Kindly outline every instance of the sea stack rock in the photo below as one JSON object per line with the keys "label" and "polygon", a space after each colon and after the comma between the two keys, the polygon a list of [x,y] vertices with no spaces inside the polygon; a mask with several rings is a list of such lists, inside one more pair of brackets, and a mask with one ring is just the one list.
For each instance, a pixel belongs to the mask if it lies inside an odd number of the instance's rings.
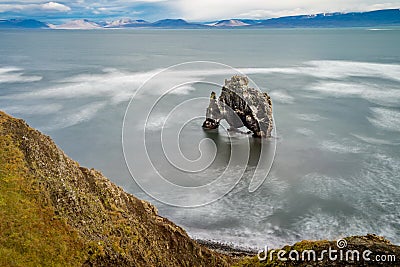
{"label": "sea stack rock", "polygon": [[215,92],[211,92],[210,102],[206,112],[206,119],[203,124],[203,128],[208,129],[217,129],[221,120],[225,119],[228,123],[230,127],[230,130],[236,131],[241,127],[245,126],[252,132],[254,137],[271,137],[271,133],[273,128],[272,102],[268,94],[250,87],[248,77],[236,75],[229,80],[225,80],[220,97],[217,100]]}

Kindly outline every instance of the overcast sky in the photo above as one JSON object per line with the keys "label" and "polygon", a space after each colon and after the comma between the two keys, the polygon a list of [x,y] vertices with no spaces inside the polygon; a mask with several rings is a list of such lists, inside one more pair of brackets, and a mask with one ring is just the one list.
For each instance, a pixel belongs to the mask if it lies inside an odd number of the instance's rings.
{"label": "overcast sky", "polygon": [[291,15],[310,14],[329,12],[367,11],[390,8],[400,8],[400,0],[101,0],[97,1],[91,0],[50,1],[30,0],[11,1],[0,0],[0,18],[24,17],[35,18],[49,21],[54,20],[63,20],[81,18],[86,18],[96,20],[105,20],[128,17],[135,19],[144,19],[152,21],[165,18],[182,18],[191,21],[208,21],[232,18],[248,18],[259,19]]}

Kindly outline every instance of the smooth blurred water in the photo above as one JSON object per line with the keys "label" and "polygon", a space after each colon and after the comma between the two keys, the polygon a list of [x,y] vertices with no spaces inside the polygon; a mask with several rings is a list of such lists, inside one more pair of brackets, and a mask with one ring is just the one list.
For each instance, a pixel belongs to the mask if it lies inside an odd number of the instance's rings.
{"label": "smooth blurred water", "polygon": [[[30,125],[50,135],[65,152],[83,165],[101,170],[110,179],[130,192],[155,204],[162,215],[181,225],[194,237],[229,242],[243,246],[276,246],[304,239],[333,239],[348,235],[375,233],[386,237],[396,243],[400,243],[400,51],[400,28],[379,31],[366,29],[291,29],[269,30],[181,30],[21,31],[0,31],[0,108],[13,115],[24,118]],[[278,143],[275,161],[267,179],[255,193],[248,193],[249,175],[245,176],[228,195],[214,203],[198,208],[177,208],[162,204],[143,193],[134,182],[127,169],[122,152],[121,137],[123,116],[131,96],[145,80],[158,71],[171,65],[193,60],[204,60],[220,62],[242,70],[263,90],[268,92],[273,99]],[[231,142],[222,128],[218,133],[203,133],[200,119],[187,124],[182,131],[181,146],[189,158],[199,157],[198,142],[205,137],[213,138],[218,148],[216,161],[207,171],[197,177],[174,175],[174,182],[184,185],[202,185],[225,169],[229,157]],[[159,130],[165,120],[163,111],[193,97],[208,98],[211,91],[219,89],[212,86],[201,85],[179,90],[165,98],[165,102],[148,122],[153,147],[149,151],[163,173],[175,173],[162,161],[164,157],[155,142],[159,137]],[[145,115],[139,112],[135,115],[138,123],[137,135],[132,133],[132,143],[140,143],[140,123],[145,121]],[[249,140],[252,145],[252,160],[257,162],[257,145],[253,139],[243,136],[234,140]],[[193,105],[190,110],[204,114],[206,106]],[[210,74],[216,82],[223,83],[224,76]],[[145,94],[136,110],[149,101]],[[157,96],[161,93],[155,89],[147,93]],[[253,171],[251,162],[245,173]],[[200,78],[194,74],[188,78]],[[146,156],[138,153],[138,159]],[[233,171],[231,177],[238,175]]]}

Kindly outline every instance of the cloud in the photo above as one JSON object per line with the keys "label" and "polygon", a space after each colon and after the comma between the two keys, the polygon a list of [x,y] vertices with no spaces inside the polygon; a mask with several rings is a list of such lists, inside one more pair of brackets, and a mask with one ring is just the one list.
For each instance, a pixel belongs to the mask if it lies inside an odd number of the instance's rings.
{"label": "cloud", "polygon": [[38,6],[34,4],[0,4],[0,12],[15,11],[22,11],[26,10],[33,9]]}
{"label": "cloud", "polygon": [[25,11],[26,12],[39,11],[44,12],[42,11],[47,11],[66,12],[71,11],[71,7],[55,2],[50,2],[41,4],[37,3],[28,3],[4,4],[0,4],[0,12],[9,12],[7,11],[21,12]]}
{"label": "cloud", "polygon": [[303,1],[287,0],[276,1],[268,0],[264,1],[254,0],[236,0],[232,1],[220,0],[204,0],[200,1],[194,0],[176,0],[169,3],[182,14],[184,18],[191,20],[208,20],[234,18],[264,18],[303,14],[311,14],[329,12],[367,11],[388,8],[397,8],[400,6],[399,2],[387,2],[384,0],[351,0],[353,1],[325,0],[318,1],[310,0],[301,0]]}
{"label": "cloud", "polygon": [[35,15],[42,16],[44,11],[59,12],[64,13],[68,12],[68,18],[96,18],[136,16],[138,13],[133,12],[142,12],[139,18],[154,20],[165,18],[183,18],[192,21],[204,21],[233,18],[248,18],[261,19],[292,15],[334,12],[369,11],[380,9],[395,8],[399,8],[400,4],[398,0],[388,0],[358,0],[345,1],[339,0],[304,0],[300,1],[292,0],[282,0],[278,1],[266,0],[262,1],[258,0],[204,0],[200,1],[196,0],[104,0],[100,1],[90,0],[75,0],[67,1],[68,5],[51,1],[46,3],[39,0],[21,0],[17,1],[7,1],[0,5],[0,12],[17,12],[29,16]]}
{"label": "cloud", "polygon": [[66,12],[71,11],[71,8],[63,4],[62,4],[55,2],[50,2],[46,3],[41,5],[41,6],[43,10],[48,10],[55,11]]}

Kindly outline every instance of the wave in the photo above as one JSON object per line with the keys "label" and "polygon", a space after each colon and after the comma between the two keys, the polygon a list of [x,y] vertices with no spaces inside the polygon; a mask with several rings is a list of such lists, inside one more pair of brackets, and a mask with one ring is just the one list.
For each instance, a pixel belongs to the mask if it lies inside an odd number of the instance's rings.
{"label": "wave", "polygon": [[[240,181],[233,191],[220,200],[209,205],[194,209],[175,209],[173,216],[177,222],[185,227],[191,236],[202,239],[218,241],[246,247],[260,248],[266,245],[282,246],[288,242],[287,236],[280,236],[276,233],[283,230],[279,224],[264,221],[277,210],[284,208],[285,198],[290,187],[288,183],[276,176],[276,173],[271,172],[265,181],[260,191],[255,191],[253,196],[249,200],[248,186],[248,182],[245,178]],[[161,207],[160,214],[164,213]]]}
{"label": "wave", "polygon": [[309,137],[314,135],[314,131],[311,130],[306,128],[297,128],[299,129],[294,130],[298,133],[305,136]]}
{"label": "wave", "polygon": [[306,88],[305,89],[310,91],[314,91],[323,94],[336,97],[350,97],[348,96],[358,97],[366,100],[372,103],[387,106],[397,106],[400,102],[400,90],[398,89],[387,87],[380,85],[380,86],[372,84],[358,84],[350,82],[327,82],[323,81]]}
{"label": "wave", "polygon": [[23,83],[34,82],[42,80],[42,76],[32,76],[24,75],[23,70],[23,69],[15,67],[1,67],[0,70],[0,84],[3,83]]}
{"label": "wave", "polygon": [[[147,80],[161,70],[157,69],[146,72],[125,72],[112,69],[104,69],[102,73],[96,74],[84,74],[71,77],[58,81],[58,85],[44,89],[34,91],[25,93],[7,95],[5,98],[14,100],[33,99],[65,99],[99,97],[105,97],[111,100],[114,105],[125,101],[129,101],[135,91]],[[145,93],[160,95],[161,94],[177,85],[182,79],[179,73],[175,73],[167,77],[163,77],[163,79],[152,83],[156,85],[153,91]],[[169,94],[184,95],[195,89],[189,85],[182,85],[169,92]],[[190,81],[193,77],[189,75],[186,79]]]}
{"label": "wave", "polygon": [[0,67],[0,74],[2,74],[6,73],[13,72],[21,71],[23,69],[12,66],[8,66],[6,67]]}
{"label": "wave", "polygon": [[353,153],[355,154],[363,152],[363,150],[361,146],[357,143],[350,143],[344,140],[340,143],[332,140],[325,140],[320,143],[320,145],[321,149],[326,151],[343,154],[349,153]]}
{"label": "wave", "polygon": [[64,107],[60,104],[48,104],[44,105],[24,105],[6,106],[1,108],[9,114],[28,115],[33,115],[31,114],[38,115],[46,115],[55,113],[61,110]]}
{"label": "wave", "polygon": [[139,130],[143,130],[143,126],[144,124],[146,125],[145,129],[151,131],[157,131],[162,129],[163,127],[167,126],[166,123],[166,122],[168,118],[168,114],[162,114],[154,115],[152,114],[151,118],[142,124],[141,123],[138,127]]}
{"label": "wave", "polygon": [[[2,96],[2,100],[23,101],[35,100],[39,99],[51,103],[68,99],[85,99],[85,102],[102,99],[108,105],[116,105],[130,100],[132,96],[143,83],[162,69],[157,69],[141,72],[135,72],[106,68],[100,73],[75,75],[55,82],[55,85],[40,89],[32,89],[28,92],[14,93]],[[295,75],[308,75],[323,79],[330,78],[340,79],[351,76],[355,76],[388,78],[394,80],[400,80],[400,65],[343,61],[308,61],[302,65],[278,68],[238,68],[237,70],[249,75],[272,73]],[[364,98],[372,102],[388,106],[394,106],[400,103],[400,89],[380,87],[370,84],[360,84],[340,82],[329,82],[323,81],[305,89],[339,97],[351,95]],[[221,75],[231,75],[238,72],[228,69],[221,69],[210,68],[206,69],[182,70],[172,71],[157,81],[152,81],[152,89],[147,91],[143,94],[160,95],[182,81],[202,80]],[[0,82],[30,82],[42,80],[42,76],[32,76],[24,75],[23,69],[15,67],[1,67],[0,72]],[[292,104],[296,99],[284,90],[272,90],[270,93],[273,101],[284,104]],[[195,89],[187,85],[175,89],[169,94],[183,95],[188,94]],[[47,110],[37,108],[31,110],[31,114],[43,115],[52,112],[56,113],[61,110],[52,106]],[[306,121],[318,121],[324,117],[300,114],[299,118]],[[26,112],[20,108],[10,106],[11,111]],[[82,113],[76,113],[77,118]],[[377,123],[372,118],[370,122]]]}
{"label": "wave", "polygon": [[395,144],[388,140],[380,139],[367,136],[360,135],[352,133],[350,134],[360,140],[364,141],[366,143],[374,145],[397,145],[399,144]]}
{"label": "wave", "polygon": [[240,71],[246,74],[267,74],[271,73],[292,74],[312,76],[319,78],[342,79],[355,76],[358,77],[374,77],[390,79],[396,81],[400,81],[400,65],[396,64],[371,63],[369,62],[345,61],[335,60],[319,60],[317,61],[311,61],[305,62],[303,66],[298,66],[279,68],[239,68]]}
{"label": "wave", "polygon": [[321,93],[339,97],[342,96],[356,95],[360,95],[365,89],[362,85],[350,83],[336,82],[320,82],[318,83],[304,89],[314,91]]}
{"label": "wave", "polygon": [[49,126],[43,127],[39,127],[46,131],[57,130],[73,126],[90,120],[95,117],[98,112],[106,106],[107,102],[95,102],[83,106],[79,108],[67,112],[62,114],[62,116],[56,118],[49,122]]}
{"label": "wave", "polygon": [[273,90],[275,91],[271,91],[269,94],[273,101],[274,102],[276,102],[284,104],[290,104],[294,103],[294,97],[293,97],[286,92],[285,91],[281,91]]}
{"label": "wave", "polygon": [[299,69],[309,75],[318,77],[323,78],[330,78],[341,79],[354,76],[363,77],[372,77],[385,78],[397,81],[400,81],[400,65],[396,64],[368,63],[370,62],[341,61],[326,61],[311,61],[307,63],[311,67],[303,67]]}
{"label": "wave", "polygon": [[[312,196],[321,201],[313,201],[314,204],[304,211],[303,215],[296,218],[296,222],[290,229],[302,239],[334,239],[341,235],[362,235],[371,232],[384,236],[396,244],[400,242],[398,234],[400,224],[399,207],[398,202],[400,201],[398,190],[400,183],[400,162],[398,158],[390,156],[379,150],[366,154],[366,159],[361,160],[361,166],[353,176],[334,177],[319,173],[310,173],[301,178],[296,186],[296,191],[305,196]],[[323,208],[329,204],[328,208]]]}
{"label": "wave", "polygon": [[135,90],[148,78],[153,74],[151,73],[127,73],[116,71],[111,72],[108,70],[102,73],[89,75],[88,74],[75,76],[59,81],[58,80],[58,85],[44,89],[23,93],[4,96],[8,99],[18,100],[31,99],[68,99],[90,97],[104,97],[111,98],[116,103],[123,101],[129,100]]}
{"label": "wave", "polygon": [[376,127],[380,129],[383,129],[391,131],[400,131],[400,111],[394,110],[395,109],[379,108],[371,108],[372,114],[373,117],[367,117],[368,121]]}
{"label": "wave", "polygon": [[391,28],[371,28],[366,30],[373,31],[389,31],[394,29]]}
{"label": "wave", "polygon": [[[41,98],[71,98],[80,97],[103,96],[111,97],[113,101],[117,103],[129,100],[135,90],[139,87],[148,79],[161,70],[156,69],[145,72],[131,72],[112,69],[103,69],[103,72],[98,74],[86,74],[69,77],[58,82],[59,85],[44,89],[26,93],[16,94],[5,96],[12,99]],[[400,80],[400,65],[341,61],[307,61],[304,66],[281,68],[238,68],[237,70],[246,74],[262,74],[269,73],[298,74],[309,75],[321,78],[343,78],[351,76],[385,77],[397,80]],[[176,85],[175,81],[180,80],[185,76],[187,81],[198,80],[208,76],[225,75],[231,74],[235,71],[230,70],[210,69],[201,70],[191,70],[171,71],[168,77],[162,77],[165,79],[159,82],[160,86],[171,88]],[[328,93],[345,94],[359,94],[365,89],[354,84],[338,83],[322,83],[311,88],[311,89]],[[21,69],[13,67],[0,68],[0,80],[7,81],[36,81],[43,78],[39,76],[22,76]],[[283,91],[272,91],[271,94],[275,95],[277,101],[288,103],[292,103],[294,98]],[[178,94],[187,93],[188,88],[182,88],[182,91],[177,89],[172,92]],[[388,97],[398,95],[396,90],[388,92]],[[337,87],[342,89],[334,89]],[[156,89],[154,93],[158,92]]]}
{"label": "wave", "polygon": [[325,119],[325,117],[323,117],[317,114],[298,114],[295,116],[299,119],[304,121],[315,122]]}

